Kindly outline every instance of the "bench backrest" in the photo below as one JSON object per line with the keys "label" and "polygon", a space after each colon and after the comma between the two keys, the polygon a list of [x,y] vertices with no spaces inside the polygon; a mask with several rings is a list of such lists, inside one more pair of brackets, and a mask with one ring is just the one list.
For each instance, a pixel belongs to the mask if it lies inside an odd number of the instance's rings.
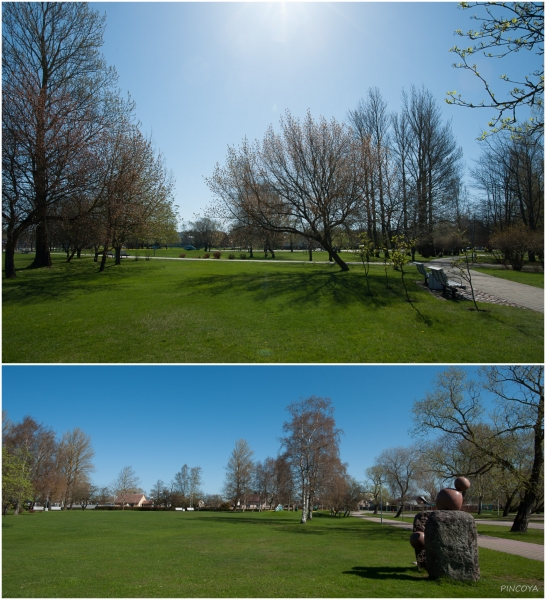
{"label": "bench backrest", "polygon": [[448,285],[448,281],[447,277],[445,273],[442,269],[438,269],[436,272],[440,281],[443,285]]}
{"label": "bench backrest", "polygon": [[419,262],[415,262],[414,264],[416,265],[418,270],[420,274],[424,276],[425,278],[428,277],[428,274],[423,263]]}

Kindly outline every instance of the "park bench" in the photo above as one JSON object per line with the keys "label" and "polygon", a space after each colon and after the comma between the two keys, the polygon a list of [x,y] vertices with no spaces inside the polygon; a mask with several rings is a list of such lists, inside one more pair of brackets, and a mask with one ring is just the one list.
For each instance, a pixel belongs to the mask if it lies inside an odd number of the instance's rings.
{"label": "park bench", "polygon": [[428,286],[429,273],[428,273],[424,264],[420,262],[414,262],[414,264],[417,268],[418,272],[424,277],[424,284]]}
{"label": "park bench", "polygon": [[452,299],[456,299],[456,291],[459,289],[465,289],[466,287],[461,283],[453,280],[449,280],[443,269],[431,267],[429,273],[429,289],[441,289],[445,297],[447,290],[451,292]]}

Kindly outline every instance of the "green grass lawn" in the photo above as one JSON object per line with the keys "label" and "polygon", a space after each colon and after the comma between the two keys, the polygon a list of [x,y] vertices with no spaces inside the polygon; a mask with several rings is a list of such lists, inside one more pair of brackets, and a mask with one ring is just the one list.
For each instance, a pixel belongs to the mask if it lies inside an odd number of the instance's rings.
{"label": "green grass lawn", "polygon": [[481,267],[474,270],[493,276],[516,282],[525,284],[544,289],[544,272],[526,271],[515,271],[510,269],[498,268],[483,268]]}
{"label": "green grass lawn", "polygon": [[[292,513],[188,513],[178,512],[64,511],[3,517],[2,561],[3,597],[376,597],[543,597],[543,563],[491,550],[479,549],[481,581],[471,584],[443,581],[429,581],[425,572],[418,572],[412,563],[415,557],[408,540],[409,532],[352,518],[316,517],[305,525],[299,525],[299,515]],[[503,585],[537,586],[538,592],[510,593],[500,591]]]}
{"label": "green grass lawn", "polygon": [[[506,362],[543,362],[543,315],[528,310],[483,303],[483,312],[474,312],[472,302],[438,299],[414,282],[420,279],[414,266],[408,267],[407,279],[413,304],[406,301],[399,273],[390,270],[388,290],[382,267],[372,266],[371,281],[372,297],[368,295],[362,268],[356,265],[348,272],[341,272],[336,266],[307,264],[213,261],[124,260],[116,267],[111,259],[104,273],[97,273],[97,264],[87,257],[67,263],[59,256],[54,256],[52,269],[19,270],[17,278],[3,281],[3,361],[8,363],[125,362],[193,362],[197,363],[286,362],[298,363],[379,362],[501,363]],[[31,263],[32,257],[18,254],[16,263],[19,269]]]}

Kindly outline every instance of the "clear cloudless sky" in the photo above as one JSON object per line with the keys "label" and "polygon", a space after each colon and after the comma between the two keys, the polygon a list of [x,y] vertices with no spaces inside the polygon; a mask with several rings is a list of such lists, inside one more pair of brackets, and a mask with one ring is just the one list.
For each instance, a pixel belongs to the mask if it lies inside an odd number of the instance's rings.
{"label": "clear cloudless sky", "polygon": [[[101,486],[110,484],[124,466],[131,465],[141,480],[142,486],[147,493],[159,478],[168,484],[184,463],[203,468],[203,489],[205,493],[220,493],[225,475],[224,468],[237,440],[244,437],[254,451],[256,460],[277,456],[283,423],[288,419],[287,406],[293,401],[313,395],[329,397],[334,405],[337,426],[345,431],[341,439],[341,459],[349,464],[348,473],[359,480],[363,480],[365,471],[384,448],[406,446],[416,441],[407,433],[412,426],[412,404],[434,388],[434,378],[446,366],[172,366],[117,366],[3,366],[3,407],[11,421],[18,422],[26,415],[53,429],[59,437],[66,431],[78,427],[90,436],[95,452],[93,482]],[[477,376],[477,367],[463,367],[470,377]]]}
{"label": "clear cloudless sky", "polygon": [[[120,90],[131,94],[137,105],[136,114],[146,134],[152,134],[176,180],[176,202],[186,223],[204,210],[212,198],[203,178],[212,175],[215,164],[224,162],[228,145],[238,145],[245,136],[250,140],[261,139],[270,124],[278,130],[279,117],[287,109],[302,119],[309,108],[312,115],[345,121],[348,110],[354,109],[370,87],[379,87],[391,111],[401,111],[401,91],[424,85],[436,99],[446,120],[450,120],[468,168],[479,154],[477,139],[494,113],[489,109],[471,109],[445,105],[446,92],[455,90],[474,103],[486,99],[482,85],[472,73],[451,67],[459,57],[448,50],[455,45],[468,46],[470,42],[453,34],[457,28],[466,31],[477,24],[469,19],[476,10],[461,10],[455,2],[278,2],[274,3],[188,2],[93,2],[93,7],[108,18],[103,52],[107,62],[118,70]],[[542,59],[526,52],[501,60],[479,59],[480,71],[491,82],[502,74],[529,73]]]}

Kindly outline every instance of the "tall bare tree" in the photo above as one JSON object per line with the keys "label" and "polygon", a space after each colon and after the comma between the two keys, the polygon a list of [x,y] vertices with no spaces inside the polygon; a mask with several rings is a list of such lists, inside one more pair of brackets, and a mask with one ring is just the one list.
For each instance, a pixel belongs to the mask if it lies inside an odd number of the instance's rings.
{"label": "tall bare tree", "polygon": [[107,67],[101,54],[105,19],[85,3],[67,2],[31,2],[27,3],[8,3],[3,6],[2,53],[3,136],[3,170],[6,187],[3,191],[4,218],[7,224],[6,273],[9,278],[15,276],[13,257],[18,237],[27,227],[36,226],[36,255],[32,266],[50,266],[48,227],[54,205],[89,187],[95,175],[92,167],[93,145],[104,130],[112,125],[112,107],[117,92],[113,89],[117,79],[116,70]]}
{"label": "tall bare tree", "polygon": [[94,468],[92,461],[94,455],[94,451],[92,447],[91,437],[83,432],[80,428],[77,427],[63,434],[58,451],[59,456],[60,468],[64,481],[64,506],[72,505],[73,501],[73,490],[81,483],[88,480],[88,475]]}
{"label": "tall bare tree", "polygon": [[112,484],[111,488],[115,496],[117,501],[121,503],[122,510],[124,510],[125,503],[128,496],[132,494],[137,493],[139,489],[140,479],[136,474],[131,466],[125,466],[120,472]]}
{"label": "tall bare tree", "polygon": [[226,473],[224,484],[224,495],[231,500],[235,508],[240,504],[244,509],[246,506],[246,496],[251,490],[253,463],[252,457],[254,453],[245,439],[238,439],[225,467]]}
{"label": "tall bare tree", "polygon": [[324,479],[332,473],[332,464],[339,464],[339,438],[342,432],[335,424],[334,409],[330,399],[314,396],[291,403],[287,408],[291,419],[283,424],[283,430],[286,435],[280,440],[284,449],[284,455],[291,466],[298,479],[301,491],[302,507],[301,523],[306,523],[307,519],[312,516],[312,504],[317,489]]}
{"label": "tall bare tree", "polygon": [[441,112],[431,93],[423,87],[419,90],[413,85],[409,95],[403,93],[403,108],[401,118],[407,121],[411,135],[411,140],[407,165],[412,184],[416,218],[412,231],[412,237],[418,238],[418,249],[426,256],[433,253],[433,229],[451,200],[455,189],[459,184],[462,155],[462,149],[458,147],[449,122],[443,124]]}
{"label": "tall bare tree", "polygon": [[385,474],[386,482],[389,487],[392,498],[399,502],[399,507],[395,518],[399,517],[403,510],[404,505],[415,491],[417,474],[420,468],[420,455],[416,447],[392,447],[384,450],[379,456],[376,461]]}

